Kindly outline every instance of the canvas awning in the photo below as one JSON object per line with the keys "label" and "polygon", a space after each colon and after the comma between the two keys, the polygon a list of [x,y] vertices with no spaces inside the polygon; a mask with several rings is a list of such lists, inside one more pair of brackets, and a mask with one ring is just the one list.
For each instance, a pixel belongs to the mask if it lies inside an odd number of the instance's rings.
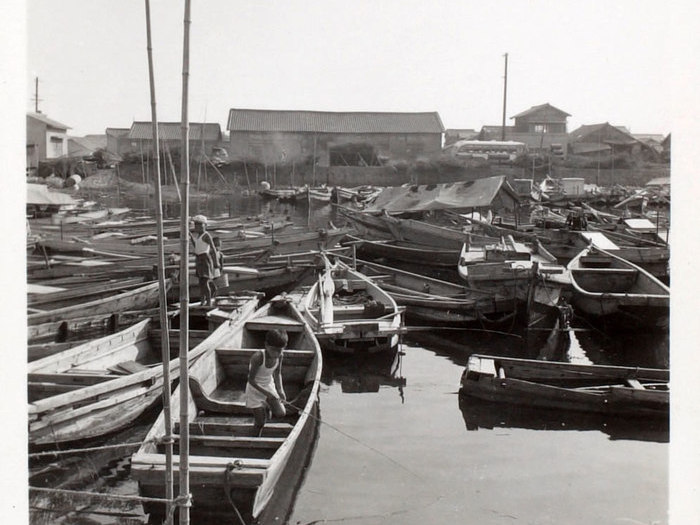
{"label": "canvas awning", "polygon": [[27,204],[38,205],[63,205],[76,204],[76,201],[71,196],[58,192],[50,191],[47,186],[39,184],[27,184]]}
{"label": "canvas awning", "polygon": [[501,192],[507,193],[510,199],[515,202],[519,201],[517,194],[506,180],[505,176],[497,176],[477,180],[442,184],[401,186],[397,187],[387,187],[363,210],[368,213],[385,211],[391,213],[445,209],[489,208],[497,195]]}

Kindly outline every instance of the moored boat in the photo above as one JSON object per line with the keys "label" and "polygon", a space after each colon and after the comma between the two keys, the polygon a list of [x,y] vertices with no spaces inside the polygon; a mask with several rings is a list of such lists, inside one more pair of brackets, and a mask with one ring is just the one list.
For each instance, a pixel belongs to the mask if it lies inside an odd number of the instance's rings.
{"label": "moored boat", "polygon": [[512,299],[491,292],[472,289],[465,286],[417,274],[388,266],[357,259],[356,264],[359,271],[376,282],[391,295],[399,306],[406,307],[406,319],[440,325],[457,326],[488,320],[495,314],[514,313],[515,306]]}
{"label": "moored boat", "polygon": [[318,278],[300,300],[300,309],[324,349],[347,354],[359,352],[373,353],[393,349],[398,343],[398,336],[403,327],[402,312],[393,298],[374,281],[341,261],[332,264],[326,259],[325,269],[320,273]]}
{"label": "moored boat", "polygon": [[[161,362],[160,331],[153,329],[153,321],[146,319],[121,332],[86,343],[48,357],[31,362],[28,366],[29,428],[29,444],[46,446],[98,437],[125,427],[159,399],[162,392],[163,368]],[[258,297],[251,297],[241,303],[232,313],[230,321],[221,324],[214,332],[192,333],[192,343],[199,342],[189,351],[188,359],[195,359],[228,337],[256,309]],[[169,362],[171,378],[177,378],[179,358]]]}
{"label": "moored boat", "polygon": [[460,393],[488,401],[509,403],[534,407],[560,409],[630,416],[669,418],[669,370],[660,369],[564,363],[479,355],[473,354],[462,376]]}
{"label": "moored boat", "polygon": [[[292,456],[309,455],[318,419],[318,392],[322,369],[321,351],[312,331],[294,305],[289,300],[277,299],[265,305],[235,331],[212,347],[191,366],[188,396],[189,438],[189,487],[193,497],[192,516],[216,517],[229,520],[244,519],[246,523],[259,519],[269,510],[271,503],[286,490],[281,480],[290,474],[299,477],[303,469],[290,463]],[[263,349],[266,332],[274,328],[286,330],[290,341],[282,354],[282,380],[289,403],[284,417],[265,424],[261,436],[253,436],[253,416],[245,406],[244,396],[250,357]],[[165,457],[162,439],[165,435],[165,421],[162,412],[144,439],[144,444],[131,458],[131,475],[138,482],[140,495],[146,497],[164,497]],[[145,510],[153,516],[164,515],[163,505],[145,502]],[[171,396],[171,404],[178,407],[182,390],[179,386]],[[171,414],[176,443],[180,433],[176,416]],[[179,463],[176,456],[173,479],[178,484]]]}
{"label": "moored boat", "polygon": [[670,296],[670,288],[642,268],[616,255],[611,251],[603,250],[594,246],[588,246],[572,259],[567,267],[572,287],[572,302],[575,308],[592,316],[616,316],[634,322],[666,327],[668,323]]}
{"label": "moored boat", "polygon": [[[105,313],[112,313],[145,309],[156,306],[158,302],[158,282],[152,282],[136,288],[106,297],[51,310],[42,311],[34,309],[27,317],[28,326],[46,323]],[[170,287],[170,280],[166,285]]]}

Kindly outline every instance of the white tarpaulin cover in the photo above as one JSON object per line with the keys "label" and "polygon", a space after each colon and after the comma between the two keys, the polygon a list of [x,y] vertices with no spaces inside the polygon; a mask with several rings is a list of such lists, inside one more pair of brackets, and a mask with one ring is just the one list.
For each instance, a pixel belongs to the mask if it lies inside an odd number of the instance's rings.
{"label": "white tarpaulin cover", "polygon": [[63,205],[76,204],[76,201],[68,195],[58,192],[50,191],[47,186],[39,184],[27,184],[27,204],[40,205]]}

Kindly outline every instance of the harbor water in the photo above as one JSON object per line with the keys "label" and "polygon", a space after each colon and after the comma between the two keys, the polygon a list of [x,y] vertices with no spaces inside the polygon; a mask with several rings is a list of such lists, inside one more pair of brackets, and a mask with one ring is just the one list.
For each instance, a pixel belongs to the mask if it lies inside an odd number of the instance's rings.
{"label": "harbor water", "polygon": [[[668,523],[669,426],[659,422],[505,407],[459,396],[460,377],[471,353],[525,356],[523,333],[506,334],[475,329],[467,331],[431,331],[411,333],[396,355],[325,358],[316,438],[307,464],[298,466],[298,477],[288,489],[295,492],[291,505],[278,511],[271,523],[301,525],[342,523],[359,525],[448,523],[491,524],[599,524],[624,525]],[[129,458],[134,448],[97,451],[59,458],[47,458],[30,462],[30,485],[115,494],[138,494],[137,484],[129,476]],[[603,364],[668,367],[669,335],[657,332],[615,334],[578,322],[569,351],[573,360]],[[94,524],[149,523],[138,502],[81,501],[48,494],[30,495],[30,523],[69,523]],[[324,228],[332,218],[330,206],[313,209],[282,205],[296,223]],[[156,413],[149,413],[127,430],[109,438],[105,443],[137,442],[143,438]],[[237,215],[261,213],[269,205],[254,198],[238,199],[234,202]],[[213,216],[227,213],[232,200],[221,199],[196,210]]]}

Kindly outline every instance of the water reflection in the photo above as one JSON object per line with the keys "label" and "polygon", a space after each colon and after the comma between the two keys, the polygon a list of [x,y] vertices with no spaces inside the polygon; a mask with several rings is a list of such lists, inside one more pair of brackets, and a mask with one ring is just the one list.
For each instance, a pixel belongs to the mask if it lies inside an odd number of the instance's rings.
{"label": "water reflection", "polygon": [[324,384],[331,386],[334,382],[340,384],[343,393],[378,393],[381,386],[395,387],[399,389],[399,393],[403,400],[403,388],[406,384],[406,378],[402,376],[401,360],[404,354],[398,348],[390,351],[380,352],[373,354],[361,354],[349,356],[340,356],[329,353],[324,356],[324,365],[321,380]]}
{"label": "water reflection", "polygon": [[631,440],[669,443],[669,426],[668,421],[651,420],[600,415],[548,409],[538,409],[479,400],[467,396],[459,395],[459,406],[467,431],[477,431],[481,429],[518,428],[545,431],[599,431],[608,435],[610,440]]}

